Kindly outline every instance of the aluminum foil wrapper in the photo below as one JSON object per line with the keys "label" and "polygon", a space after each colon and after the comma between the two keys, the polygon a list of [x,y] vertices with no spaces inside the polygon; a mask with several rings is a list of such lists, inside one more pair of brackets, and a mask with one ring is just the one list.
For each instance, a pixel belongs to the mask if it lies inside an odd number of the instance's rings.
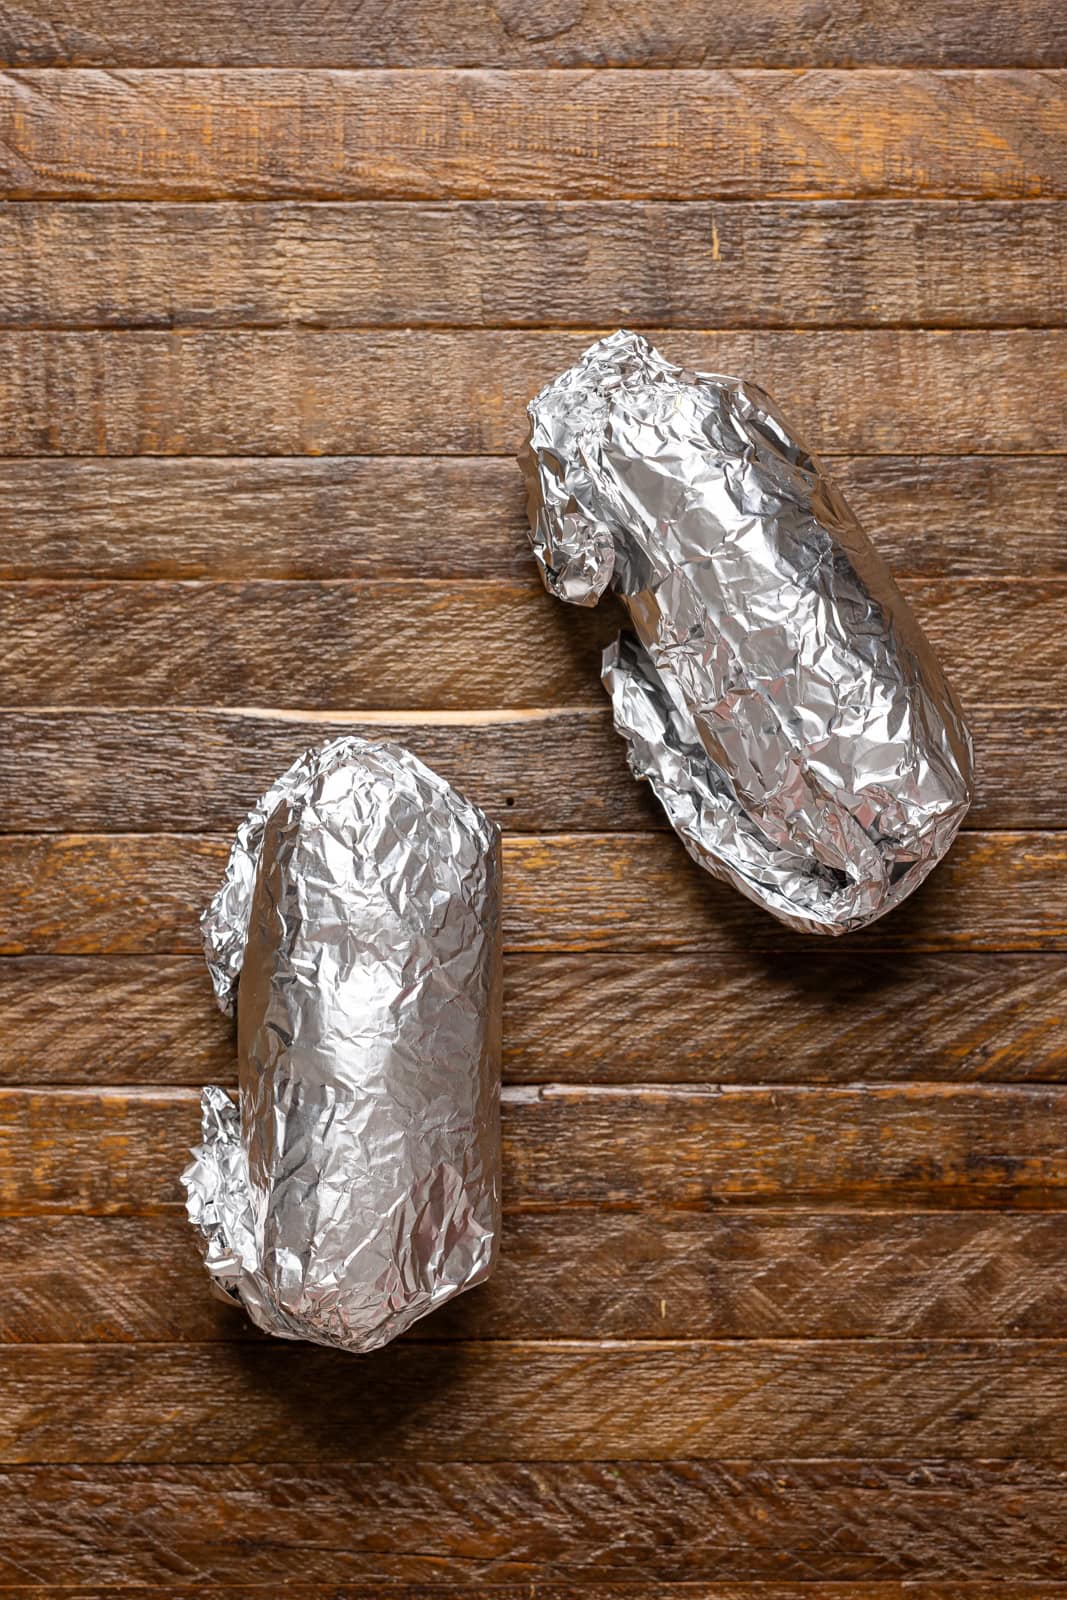
{"label": "aluminum foil wrapper", "polygon": [[873,921],[909,895],[947,850],[973,798],[972,744],[958,703],[906,602],[825,471],[791,432],[768,396],[744,380],[678,368],[634,333],[621,331],[592,345],[577,364],[543,389],[529,406],[530,436],[524,455],[534,550],[548,591],[571,604],[594,605],[609,585],[622,599],[634,627],[605,652],[603,675],[634,774],[649,781],[694,859],[797,930],[837,935]]}
{"label": "aluminum foil wrapper", "polygon": [[238,1010],[239,1107],[218,1087],[203,1091],[203,1141],[183,1175],[190,1218],[203,1235],[206,1264],[217,1286],[269,1333],[365,1352],[385,1344],[429,1311],[486,1278],[493,1266],[500,1229],[499,1079],[501,976],[499,835],[482,813],[412,755],[398,746],[345,737],[303,755],[262,799],[238,831],[222,883],[201,923],[216,996],[224,1011]]}

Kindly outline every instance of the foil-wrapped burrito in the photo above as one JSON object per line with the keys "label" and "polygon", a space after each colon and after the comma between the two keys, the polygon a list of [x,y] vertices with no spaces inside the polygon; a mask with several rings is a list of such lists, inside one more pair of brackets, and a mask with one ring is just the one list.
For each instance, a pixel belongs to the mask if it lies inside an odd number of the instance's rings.
{"label": "foil-wrapped burrito", "polygon": [[959,705],[909,607],[823,468],[794,437],[768,396],[747,381],[678,368],[633,333],[621,331],[590,346],[578,363],[542,390],[528,408],[531,435],[523,456],[534,550],[548,591],[573,604],[593,605],[609,586],[622,598],[633,627],[604,653],[603,676],[634,775],[648,780],[693,858],[797,930],[836,935],[872,922],[914,890],[949,847],[973,797],[972,745]]}
{"label": "foil-wrapped burrito", "polygon": [[237,832],[222,884],[201,922],[215,993],[224,1011],[238,1010],[239,1108],[217,1087],[203,1091],[203,1141],[183,1175],[190,1219],[202,1232],[206,1264],[217,1286],[269,1333],[365,1352],[385,1344],[429,1311],[488,1277],[500,1233],[499,1077],[501,976],[499,835],[482,813],[405,749],[345,737],[303,755],[265,795]]}

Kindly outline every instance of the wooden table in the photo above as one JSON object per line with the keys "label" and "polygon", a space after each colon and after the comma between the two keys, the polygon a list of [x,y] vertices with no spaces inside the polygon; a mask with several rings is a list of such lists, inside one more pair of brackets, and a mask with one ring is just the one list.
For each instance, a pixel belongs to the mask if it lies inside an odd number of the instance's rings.
{"label": "wooden table", "polygon": [[[168,1597],[497,1595],[498,1600],[876,1600],[1067,1596],[1067,1123],[1063,826],[1067,823],[1067,74],[1067,13],[1057,0],[930,0],[930,4],[556,0],[336,4],[23,0],[0,22],[0,417],[0,921],[4,1083],[0,1103],[0,1591],[29,1600],[142,1592]],[[950,859],[904,909],[842,945],[799,939],[695,870],[627,771],[596,676],[612,611],[568,612],[540,592],[527,548],[515,452],[526,398],[603,329],[648,329],[670,354],[761,381],[834,467],[951,670],[977,732],[980,796]],[[203,1081],[234,1082],[232,1039],[210,1003],[195,924],[242,810],[303,746],[348,729],[400,738],[484,804],[507,828],[506,1242],[498,1278],[367,1361],[267,1340],[210,1297],[177,1185]]]}

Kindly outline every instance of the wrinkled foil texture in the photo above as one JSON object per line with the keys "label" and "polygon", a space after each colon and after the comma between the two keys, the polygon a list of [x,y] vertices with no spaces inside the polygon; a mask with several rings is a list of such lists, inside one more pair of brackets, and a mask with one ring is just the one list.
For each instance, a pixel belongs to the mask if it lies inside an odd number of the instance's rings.
{"label": "wrinkled foil texture", "polygon": [[255,1324],[273,1334],[364,1352],[385,1344],[429,1311],[487,1277],[494,1263],[500,1229],[499,1081],[501,978],[499,835],[483,814],[411,754],[398,746],[345,737],[303,755],[261,800],[237,832],[222,884],[201,920],[205,949],[219,1005],[238,1014],[239,1109],[219,1087],[204,1089],[202,1142],[184,1173],[189,1217],[202,1233],[207,1268],[223,1293],[244,1305]]}
{"label": "wrinkled foil texture", "polygon": [[689,854],[796,930],[836,935],[872,922],[913,891],[947,850],[973,798],[972,744],[959,705],[906,602],[836,488],[757,387],[732,377],[687,371],[665,360],[641,337],[623,330],[592,345],[576,365],[545,387],[529,406],[530,436],[523,456],[534,550],[548,591],[573,605],[593,605],[609,586],[621,597],[633,627],[604,653],[603,677],[635,776],[649,781]]}

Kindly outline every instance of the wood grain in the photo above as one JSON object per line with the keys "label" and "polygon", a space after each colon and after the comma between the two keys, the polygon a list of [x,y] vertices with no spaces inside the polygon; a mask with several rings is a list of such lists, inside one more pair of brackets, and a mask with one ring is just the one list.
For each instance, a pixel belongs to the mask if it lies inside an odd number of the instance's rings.
{"label": "wood grain", "polygon": [[[666,818],[645,784],[634,783],[606,704],[602,709],[444,714],[443,722],[426,713],[357,715],[201,710],[0,710],[0,748],[7,754],[0,775],[0,832],[55,831],[58,819],[69,830],[110,832],[227,830],[235,824],[301,750],[342,735],[397,740],[474,797],[493,819],[515,832],[638,831],[666,829]],[[1067,706],[971,705],[968,715],[980,756],[976,797],[967,826],[992,830],[1067,827],[1067,796],[1059,778],[1058,758],[1067,737]]]}
{"label": "wood grain", "polygon": [[[1067,1027],[1063,1013],[1067,960],[1058,956],[1026,956],[818,951],[805,944],[766,959],[744,952],[706,954],[598,954],[594,974],[587,954],[512,954],[505,959],[504,1074],[512,1083],[850,1083],[858,1081],[1059,1081],[1067,1074]],[[201,958],[29,956],[0,959],[0,1009],[6,1028],[4,1082],[13,1084],[201,1084],[233,1078],[235,1055],[232,1027],[215,1007]]]}
{"label": "wood grain", "polygon": [[[494,458],[335,457],[270,459],[156,458],[6,460],[0,457],[0,511],[11,532],[0,548],[0,579],[88,577],[197,579],[466,578],[528,579],[533,571],[522,481],[513,461]],[[899,577],[1067,577],[1067,542],[1063,540],[1061,508],[1067,499],[1067,456],[970,457],[828,457],[827,465],[884,558]]]}
{"label": "wood grain", "polygon": [[[524,407],[541,386],[575,360],[602,328],[583,331],[338,331],[0,332],[0,453],[8,456],[514,454],[525,433]],[[853,454],[1064,454],[1067,447],[1067,330],[922,331],[905,329],[686,332],[652,329],[649,334],[667,355],[712,370],[741,373],[767,388],[811,447]]]}
{"label": "wood grain", "polygon": [[33,0],[21,0],[0,14],[0,60],[13,65],[371,67],[375,66],[636,67],[923,65],[1061,66],[1067,63],[1067,30],[1061,9],[1049,0],[936,0],[923,8],[921,21],[889,0],[844,0],[834,8],[831,27],[800,0],[757,0],[743,8],[709,7],[701,0],[654,0],[619,8],[603,0],[496,0],[469,0],[459,15],[445,0],[424,0],[401,7],[391,0],[360,4],[358,18],[322,0],[296,5],[187,0],[180,6],[129,7],[121,0],[82,0],[75,17]]}
{"label": "wood grain", "polygon": [[459,710],[604,703],[599,678],[600,651],[620,623],[615,605],[593,612],[551,604],[535,579],[522,583],[393,581],[212,584],[26,583],[0,588],[0,693],[7,704],[180,704],[406,710],[418,707]]}
{"label": "wood grain", "polygon": [[[814,1089],[781,1085],[761,1087],[515,1088],[504,1091],[504,1189],[509,1209],[753,1206],[793,1209],[816,1205],[903,1210],[918,1207],[1065,1209],[1067,1160],[1061,1137],[1067,1090],[1058,1086],[939,1086],[918,1084]],[[185,1203],[178,1177],[199,1134],[198,1094],[191,1089],[0,1089],[0,1215],[140,1215],[175,1209]]]}
{"label": "wood grain", "polygon": [[874,1463],[688,1460],[680,1462],[397,1463],[386,1476],[374,1463],[6,1468],[0,1475],[1,1578],[21,1580],[26,1562],[40,1581],[143,1585],[158,1594],[186,1566],[215,1587],[358,1582],[425,1583],[510,1584],[513,1598],[523,1585],[606,1583],[641,1583],[621,1591],[632,1599],[649,1594],[695,1600],[693,1582],[740,1582],[743,1600],[771,1600],[762,1583],[796,1581],[795,1600],[814,1582],[863,1585],[846,1594],[887,1598],[890,1581],[943,1577],[967,1600],[972,1575],[1039,1581],[1046,1597],[1059,1570],[1066,1509],[1062,1470],[1036,1462],[956,1463],[909,1459]]}
{"label": "wood grain", "polygon": [[[613,732],[609,708],[553,711],[411,714],[374,713],[363,718],[314,712],[142,711],[0,711],[0,744],[9,757],[0,776],[0,831],[52,831],[58,818],[83,831],[213,831],[233,827],[302,750],[335,737],[359,736],[402,743],[477,801],[497,822],[517,832],[660,829],[667,825],[648,788],[633,781],[626,764],[624,744]],[[1060,720],[1056,713],[987,712],[983,723],[997,723],[1003,760],[992,790],[1004,798],[984,807],[995,819],[1019,808],[1009,793],[1021,771],[1008,752],[1029,749],[1028,763],[1039,769],[1046,741],[1057,739]],[[1048,809],[1035,799],[1025,807],[1034,820],[1049,821],[1060,801],[1058,794]]]}
{"label": "wood grain", "polygon": [[[831,950],[826,937],[797,935],[691,862],[673,834],[614,835],[505,836],[504,945],[510,951],[618,952],[692,950],[762,961]],[[0,838],[0,955],[199,954],[198,915],[218,883],[230,841],[213,835],[7,835]],[[1051,951],[1067,949],[1065,849],[1063,834],[962,834],[932,876],[893,914],[848,937],[850,955],[888,951],[907,959],[923,951]]]}
{"label": "wood grain", "polygon": [[459,326],[464,327],[580,327],[616,321],[683,327],[979,326],[1058,325],[1067,321],[1067,207],[1061,202],[843,202],[731,203],[220,203],[24,203],[0,213],[0,326],[21,327]]}
{"label": "wood grain", "polygon": [[[0,702],[9,706],[250,707],[364,711],[532,709],[605,705],[599,677],[602,650],[626,619],[610,596],[595,609],[561,605],[532,577],[523,582],[406,580],[250,581],[231,583],[47,580],[0,585]],[[966,703],[1060,705],[1067,696],[1067,664],[1061,644],[1067,580],[1022,581],[903,579],[900,586]]]}
{"label": "wood grain", "polygon": [[[1057,1337],[1067,1311],[1067,1230],[1062,1213],[812,1213],[723,1211],[700,1214],[651,1207],[635,1212],[512,1212],[506,1219],[501,1260],[491,1282],[414,1326],[413,1340],[598,1338],[629,1339],[941,1337],[949,1324],[955,1338]],[[39,1217],[0,1221],[0,1247],[10,1283],[0,1310],[0,1344],[254,1341],[260,1336],[241,1312],[211,1294],[192,1230],[183,1215],[144,1217]]]}
{"label": "wood grain", "polygon": [[[811,1600],[811,1584],[713,1583],[601,1582],[594,1578],[581,1584],[581,1600]],[[1002,1600],[1003,1583],[909,1582],[885,1582],[822,1585],[819,1600],[904,1600]],[[456,1600],[455,1583],[432,1584],[391,1584],[390,1600]],[[1012,1600],[1067,1600],[1067,1585],[1043,1582],[1013,1584]],[[517,1583],[477,1585],[477,1593],[489,1600],[530,1600],[530,1583],[524,1579]],[[381,1584],[344,1584],[330,1589],[330,1600],[381,1600]],[[157,1600],[201,1600],[202,1589],[199,1585],[171,1584],[152,1590]],[[80,1586],[62,1589],[63,1600],[114,1600],[115,1589]],[[560,1585],[550,1582],[536,1585],[535,1600],[574,1600],[575,1590],[571,1583]],[[288,1600],[322,1600],[321,1588],[287,1581],[284,1589]],[[262,1600],[262,1587],[229,1586],[217,1591],[228,1600]],[[36,1586],[16,1590],[19,1600],[54,1600],[57,1591]]]}
{"label": "wood grain", "polygon": [[[363,1363],[344,1353],[270,1343],[240,1345],[4,1347],[0,1356],[5,1405],[0,1421],[0,1460],[6,1463],[271,1461],[283,1450],[289,1462],[376,1459],[385,1461],[654,1459],[733,1455],[749,1459],[834,1456],[853,1460],[913,1453],[1063,1462],[1067,1453],[1063,1392],[1067,1347],[1055,1341],[834,1342],[606,1343],[395,1345]],[[58,1384],[69,1399],[60,1413],[53,1404]]]}
{"label": "wood grain", "polygon": [[1067,120],[1064,116],[1065,73],[994,71],[641,71],[412,71],[400,79],[392,71],[125,70],[122,75],[76,69],[9,72],[0,83],[0,190],[9,198],[179,199],[208,198],[434,199],[438,198],[619,199],[943,197],[1052,198],[1067,195]]}

